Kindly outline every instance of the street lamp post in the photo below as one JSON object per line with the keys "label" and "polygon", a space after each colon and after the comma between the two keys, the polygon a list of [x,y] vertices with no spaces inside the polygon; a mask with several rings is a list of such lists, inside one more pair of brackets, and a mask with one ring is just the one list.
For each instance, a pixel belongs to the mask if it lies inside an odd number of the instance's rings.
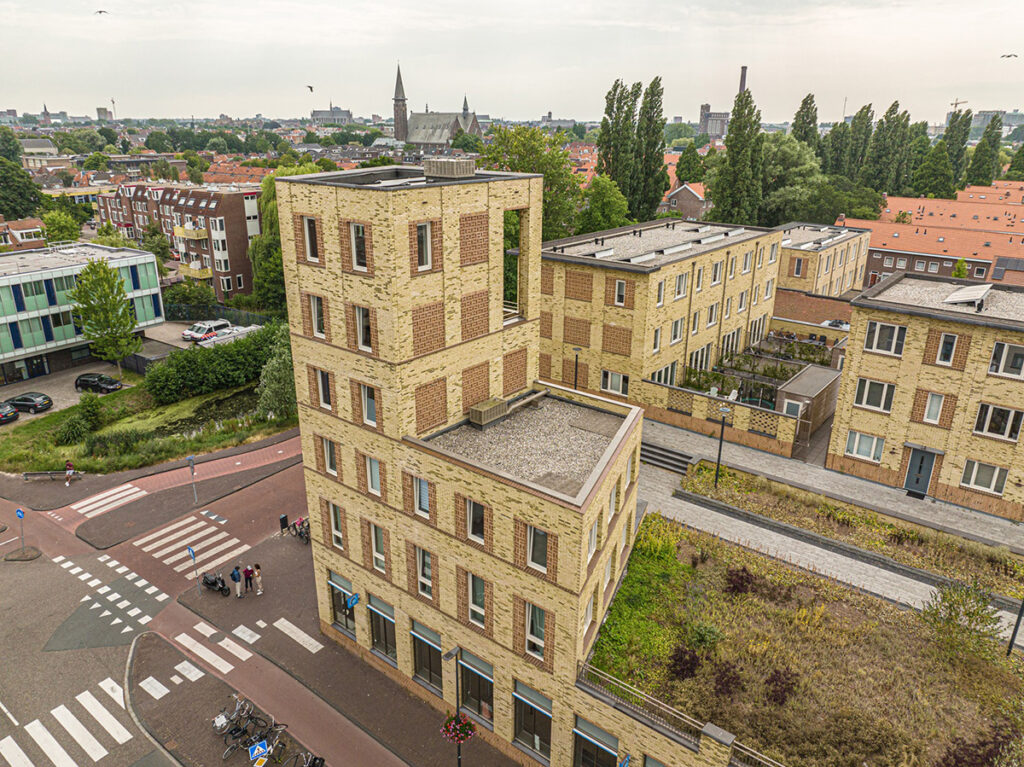
{"label": "street lamp post", "polygon": [[[460,675],[460,663],[462,650],[460,646],[455,646],[441,657],[445,661],[455,660],[456,702],[456,716],[460,716],[461,705],[460,698],[461,694]],[[461,767],[461,740],[457,744],[457,765]]]}
{"label": "street lamp post", "polygon": [[732,410],[728,407],[723,405],[718,409],[721,416],[721,421],[720,436],[716,464],[714,483],[715,490],[717,490],[720,472],[721,459],[724,439],[724,430],[726,421],[726,417]]}
{"label": "street lamp post", "polygon": [[578,389],[578,377],[579,357],[579,353],[583,350],[578,346],[573,349],[575,353],[574,372],[574,390]]}
{"label": "street lamp post", "polygon": [[1018,615],[1008,644],[1007,657],[1011,655],[1022,621],[1024,618],[1024,601],[1022,601],[1021,609]]}

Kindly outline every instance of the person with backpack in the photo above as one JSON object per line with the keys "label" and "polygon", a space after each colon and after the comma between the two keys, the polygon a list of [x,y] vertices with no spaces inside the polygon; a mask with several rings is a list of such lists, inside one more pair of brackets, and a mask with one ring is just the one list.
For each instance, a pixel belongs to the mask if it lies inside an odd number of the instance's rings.
{"label": "person with backpack", "polygon": [[242,589],[242,576],[240,571],[241,565],[236,565],[230,574],[230,577],[234,584],[237,598],[243,598]]}

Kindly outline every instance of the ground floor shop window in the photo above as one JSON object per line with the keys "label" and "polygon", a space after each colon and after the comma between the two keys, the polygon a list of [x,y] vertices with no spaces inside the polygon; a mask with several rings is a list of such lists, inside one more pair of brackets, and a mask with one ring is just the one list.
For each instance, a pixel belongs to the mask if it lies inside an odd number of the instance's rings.
{"label": "ground floor shop window", "polygon": [[493,721],[493,666],[463,650],[459,659],[461,679],[461,697],[462,707],[470,711],[488,722]]}
{"label": "ground floor shop window", "polygon": [[546,758],[550,758],[551,728],[551,700],[516,680],[514,696],[515,718],[514,740],[520,744]]}
{"label": "ground floor shop window", "polygon": [[350,608],[347,604],[348,600],[352,595],[352,585],[349,580],[329,570],[329,581],[332,603],[333,623],[341,629],[354,636],[355,632],[354,606]]}
{"label": "ground floor shop window", "polygon": [[370,594],[367,608],[369,613],[371,629],[371,645],[373,649],[397,662],[397,648],[393,607]]}
{"label": "ground floor shop window", "polygon": [[441,666],[442,662],[440,644],[440,635],[414,620],[412,633],[414,664],[414,676],[428,685],[436,689],[440,695],[442,687],[442,673]]}

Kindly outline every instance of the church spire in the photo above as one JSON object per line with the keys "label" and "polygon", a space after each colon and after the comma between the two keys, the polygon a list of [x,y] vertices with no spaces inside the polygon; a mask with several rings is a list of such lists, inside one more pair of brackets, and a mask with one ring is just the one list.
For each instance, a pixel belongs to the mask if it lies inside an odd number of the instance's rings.
{"label": "church spire", "polygon": [[401,74],[400,65],[398,65],[394,98],[396,100],[406,100]]}
{"label": "church spire", "polygon": [[393,109],[394,117],[393,121],[394,133],[394,138],[398,141],[406,141],[408,137],[408,114],[405,94],[399,65],[397,71],[395,91],[393,102]]}
{"label": "church spire", "polygon": [[468,97],[464,94],[464,101],[462,109],[462,113],[464,117],[468,117],[469,115]]}

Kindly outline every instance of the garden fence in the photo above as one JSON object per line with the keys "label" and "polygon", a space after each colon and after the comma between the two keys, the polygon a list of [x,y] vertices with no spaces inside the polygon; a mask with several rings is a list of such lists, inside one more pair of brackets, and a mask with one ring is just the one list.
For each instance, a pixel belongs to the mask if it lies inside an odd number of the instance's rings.
{"label": "garden fence", "polygon": [[235,325],[264,325],[273,320],[273,316],[234,308],[218,304],[206,306],[174,304],[165,304],[165,313],[167,321],[180,321],[193,322],[217,319],[225,319]]}

